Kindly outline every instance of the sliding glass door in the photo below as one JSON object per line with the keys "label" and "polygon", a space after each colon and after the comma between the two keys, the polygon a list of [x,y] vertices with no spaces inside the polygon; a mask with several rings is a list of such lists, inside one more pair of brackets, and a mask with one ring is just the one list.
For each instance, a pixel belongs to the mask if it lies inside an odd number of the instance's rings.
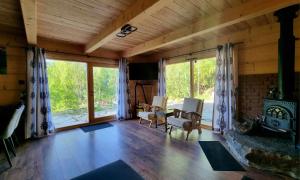
{"label": "sliding glass door", "polygon": [[117,68],[113,68],[101,67],[93,66],[92,71],[93,69],[93,101],[94,119],[96,119],[104,117],[113,116],[116,114],[117,110],[117,84],[118,70]]}
{"label": "sliding glass door", "polygon": [[194,77],[193,94],[195,98],[203,99],[204,101],[204,105],[202,115],[202,119],[201,123],[212,127],[213,110],[214,92],[215,78],[216,62],[216,58],[209,58],[207,59],[203,59],[194,61]]}
{"label": "sliding glass door", "polygon": [[81,62],[58,60],[53,60],[47,59],[48,83],[49,81],[50,101],[54,125],[58,129],[69,127],[75,127],[101,121],[110,120],[114,119],[117,109],[117,88],[118,70],[116,66],[108,65],[110,67],[101,67],[106,65],[101,64]]}
{"label": "sliding glass door", "polygon": [[88,123],[88,107],[87,84],[87,65],[86,63],[66,61],[56,60],[47,60],[48,82],[49,83],[50,99],[52,114],[53,122],[56,128],[59,128],[87,123]]}
{"label": "sliding glass door", "polygon": [[170,64],[166,65],[166,87],[168,99],[168,108],[172,109],[177,108],[181,109],[182,107],[184,97],[193,97],[205,100],[202,114],[202,124],[212,126],[213,112],[214,89],[215,79],[216,59],[214,56],[213,58],[201,59],[195,59],[178,63]]}
{"label": "sliding glass door", "polygon": [[167,65],[166,70],[166,92],[168,99],[168,108],[174,108],[181,109],[182,107],[184,97],[190,97],[190,62],[182,62],[184,63],[180,63]]}

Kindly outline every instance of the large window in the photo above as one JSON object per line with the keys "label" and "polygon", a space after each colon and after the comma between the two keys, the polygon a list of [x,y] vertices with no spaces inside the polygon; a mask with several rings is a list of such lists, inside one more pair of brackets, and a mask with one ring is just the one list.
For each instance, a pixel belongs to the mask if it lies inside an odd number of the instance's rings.
{"label": "large window", "polygon": [[168,107],[171,108],[179,108],[179,110],[182,106],[183,101],[184,97],[189,97],[190,95],[190,62],[185,62],[183,63],[179,63],[175,64],[167,65],[166,70],[166,86],[168,101]]}
{"label": "large window", "polygon": [[212,121],[213,111],[214,89],[215,81],[215,76],[216,62],[215,58],[210,58],[208,59],[204,59],[195,61],[194,64],[194,80],[193,93],[195,98],[203,99],[204,101],[204,105],[202,115],[202,123],[207,125],[211,125]]}
{"label": "large window", "polygon": [[50,100],[52,112],[53,122],[56,128],[80,124],[88,122],[88,108],[87,85],[87,64],[85,63],[65,61],[51,60],[47,60],[48,79],[50,94]]}
{"label": "large window", "polygon": [[93,71],[94,93],[94,114],[95,118],[107,116],[115,115],[117,110],[117,95],[116,97],[117,89],[117,84],[118,70],[119,69],[115,68],[93,67]]}
{"label": "large window", "polygon": [[208,58],[206,59],[201,59],[179,63],[174,64],[170,64],[166,66],[166,84],[168,100],[168,108],[182,108],[183,98],[186,97],[193,97],[205,100],[204,101],[204,104],[202,116],[202,123],[208,125],[212,125],[213,108],[214,90],[215,78],[216,58]]}

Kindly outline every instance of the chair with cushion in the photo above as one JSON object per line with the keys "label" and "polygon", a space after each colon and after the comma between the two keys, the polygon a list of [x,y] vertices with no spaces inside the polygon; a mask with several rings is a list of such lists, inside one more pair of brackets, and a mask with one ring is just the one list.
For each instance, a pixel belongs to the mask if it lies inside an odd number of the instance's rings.
{"label": "chair with cushion", "polygon": [[10,157],[7,146],[7,142],[15,157],[16,155],[15,149],[14,145],[12,137],[11,137],[18,125],[22,114],[25,108],[25,106],[24,105],[20,105],[22,106],[17,109],[16,109],[10,121],[7,126],[4,130],[5,131],[1,132],[0,137],[2,141],[2,144],[4,148],[6,157],[9,163],[10,167],[12,167],[12,163],[11,162]]}
{"label": "chair with cushion", "polygon": [[157,127],[157,122],[158,120],[162,121],[164,119],[160,118],[157,118],[157,117],[156,113],[160,111],[164,111],[166,110],[167,98],[168,97],[160,96],[154,96],[153,99],[152,105],[144,104],[143,105],[143,111],[138,113],[138,117],[140,118],[139,124],[140,122],[140,125],[142,120],[150,121],[149,128],[154,122],[156,125],[156,129]]}
{"label": "chair with cushion", "polygon": [[189,135],[194,129],[198,129],[199,135],[201,132],[201,121],[203,106],[203,100],[192,98],[185,98],[184,101],[183,105],[182,110],[176,109],[174,109],[174,115],[167,118],[167,124],[171,126],[170,129],[169,133],[170,135],[173,128],[174,127],[176,127],[181,128],[187,132],[186,140],[188,140]]}

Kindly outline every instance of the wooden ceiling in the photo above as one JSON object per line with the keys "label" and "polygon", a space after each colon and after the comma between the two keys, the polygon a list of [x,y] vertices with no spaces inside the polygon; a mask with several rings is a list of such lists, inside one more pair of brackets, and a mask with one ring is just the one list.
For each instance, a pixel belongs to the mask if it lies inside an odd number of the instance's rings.
{"label": "wooden ceiling", "polygon": [[212,31],[203,35],[202,35],[182,41],[169,45],[144,53],[146,55],[151,55],[155,53],[159,53],[187,46],[192,44],[196,44],[196,43],[208,41],[213,39],[220,38],[223,36],[233,33],[257,27],[271,24],[275,23],[277,19],[276,18],[273,14],[274,13],[270,13],[265,15],[261,16],[242,22],[223,28],[218,30]]}
{"label": "wooden ceiling", "polygon": [[131,48],[141,43],[152,39],[161,35],[165,33],[170,32],[187,24],[193,23],[201,17],[208,16],[212,14],[220,12],[229,7],[232,7],[247,1],[245,0],[229,0],[231,1],[217,0],[208,1],[202,0],[175,0],[164,7],[163,7],[158,11],[154,14],[152,14],[144,19],[141,23],[134,24],[134,26],[138,27],[138,31],[125,38],[119,38],[115,37],[111,42],[103,46],[109,49],[113,49],[124,50]]}
{"label": "wooden ceiling", "polygon": [[105,29],[107,24],[111,21],[115,19],[118,15],[132,4],[133,0],[65,0],[38,0],[37,4],[38,28],[38,36],[45,37],[51,39],[55,39],[62,40],[75,43],[85,44],[89,42],[97,33]]}
{"label": "wooden ceiling", "polygon": [[19,0],[0,0],[0,27],[1,31],[16,33],[24,33],[24,26],[22,18],[22,14],[19,3]]}
{"label": "wooden ceiling", "polygon": [[[283,1],[277,0],[178,0],[62,0],[30,0],[36,3],[36,16],[37,36],[50,39],[64,41],[76,44],[86,45],[86,52],[92,52],[100,47],[106,49],[118,52],[122,51],[126,55],[136,54],[131,52],[136,49],[140,51],[138,54],[149,55],[155,53],[166,51],[218,37],[231,33],[255,27],[274,23],[275,19],[272,14],[272,10],[267,7],[274,5],[271,9],[277,9],[282,6],[283,7],[300,2],[296,0],[287,0]],[[0,0],[0,28],[15,31],[24,32],[24,25],[20,8],[20,1],[27,2],[23,0]],[[231,18],[230,10],[238,13],[238,7],[245,5],[244,9],[253,2],[262,6],[260,12],[251,18],[241,19],[235,22],[234,19],[227,25],[227,19],[221,16],[223,14],[227,14]],[[125,38],[119,38],[115,36],[115,31],[119,29],[120,22],[124,24],[129,23],[139,29]],[[180,30],[193,24],[197,25],[197,29],[196,33],[192,30],[193,36],[186,38],[183,36],[178,36],[179,40],[169,40],[167,35],[178,34]],[[204,20],[220,15],[219,21],[223,21],[224,27],[212,28],[206,32],[200,33],[202,26],[214,26]],[[160,38],[164,42],[163,46],[157,45],[144,50],[143,46],[149,46],[155,40]],[[247,15],[240,11],[236,18]],[[136,12],[133,10],[129,7],[136,7]],[[26,32],[30,31],[30,27],[26,27]],[[106,35],[111,37],[105,39]]]}

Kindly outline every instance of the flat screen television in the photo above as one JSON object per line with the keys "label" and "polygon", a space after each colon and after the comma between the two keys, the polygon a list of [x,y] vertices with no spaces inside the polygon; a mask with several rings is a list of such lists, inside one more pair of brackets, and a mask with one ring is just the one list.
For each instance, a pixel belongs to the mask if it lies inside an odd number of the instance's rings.
{"label": "flat screen television", "polygon": [[129,79],[132,80],[157,80],[158,78],[158,63],[130,63],[129,66]]}

